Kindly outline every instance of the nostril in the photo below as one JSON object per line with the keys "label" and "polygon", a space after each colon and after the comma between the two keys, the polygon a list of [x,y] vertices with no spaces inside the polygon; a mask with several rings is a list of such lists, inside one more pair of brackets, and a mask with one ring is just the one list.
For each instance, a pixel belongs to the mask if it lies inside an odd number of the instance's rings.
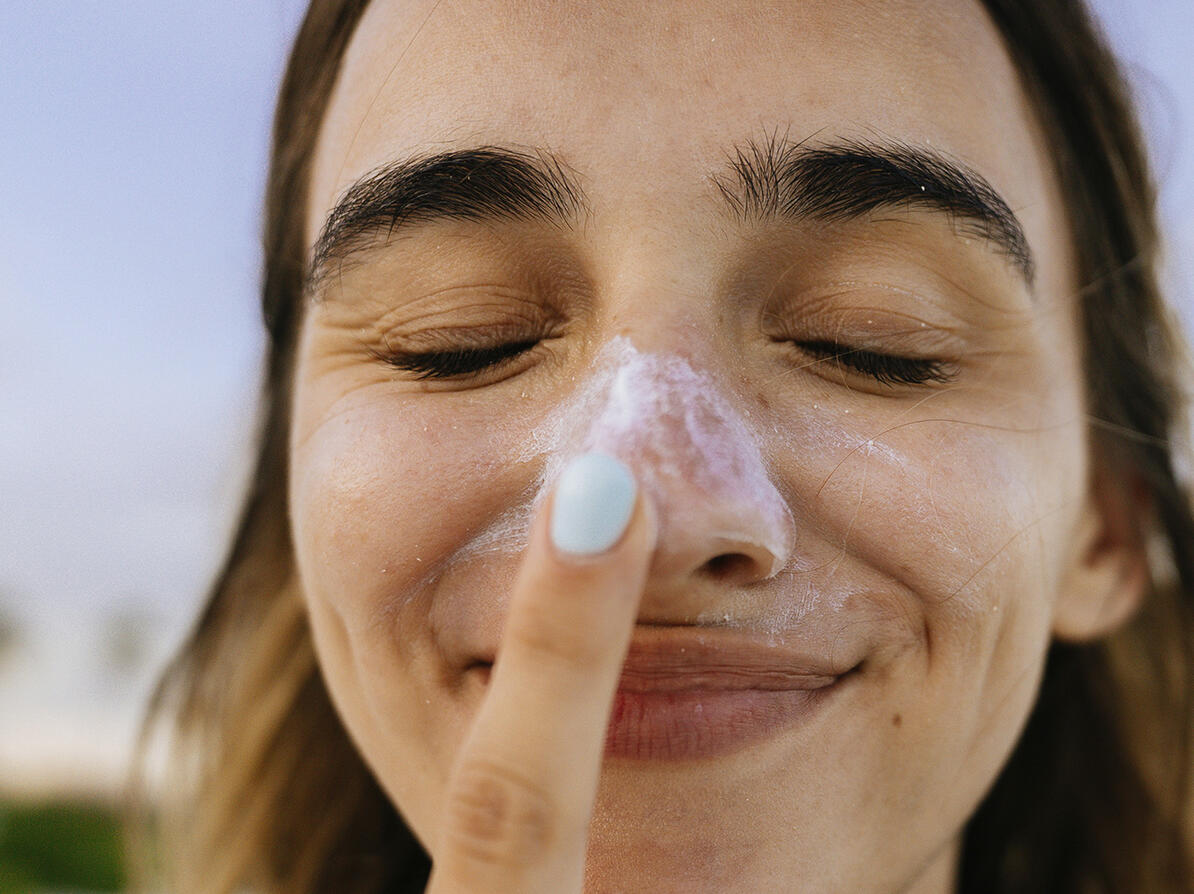
{"label": "nostril", "polygon": [[724,553],[709,559],[705,564],[705,568],[710,575],[718,578],[741,579],[745,577],[756,575],[756,563],[754,559],[742,553]]}

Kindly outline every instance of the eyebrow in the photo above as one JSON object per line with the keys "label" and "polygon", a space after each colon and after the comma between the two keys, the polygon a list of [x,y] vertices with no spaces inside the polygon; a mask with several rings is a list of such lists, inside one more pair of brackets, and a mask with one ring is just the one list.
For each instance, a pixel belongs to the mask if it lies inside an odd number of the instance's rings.
{"label": "eyebrow", "polygon": [[442,221],[535,220],[566,225],[585,209],[583,194],[571,173],[560,159],[545,151],[532,154],[500,147],[486,146],[422,156],[382,166],[352,184],[329,215],[314,248],[305,284],[308,292],[316,290],[333,265],[341,265],[351,254],[374,243],[379,235],[392,236],[400,227]]}
{"label": "eyebrow", "polygon": [[[979,238],[1014,265],[1031,286],[1036,268],[1022,225],[998,192],[978,172],[933,150],[896,141],[851,141],[813,145],[775,139],[746,143],[732,150],[728,172],[714,175],[711,181],[740,221],[791,220],[848,221],[890,208],[922,209],[946,214],[959,233]],[[340,268],[353,254],[407,226],[445,221],[535,220],[566,227],[588,211],[584,193],[568,165],[546,150],[529,153],[493,145],[428,154],[384,165],[351,184],[330,213],[315,244],[304,287],[312,295],[333,268]]]}
{"label": "eyebrow", "polygon": [[788,142],[773,138],[763,143],[751,142],[736,148],[730,162],[731,175],[714,176],[714,184],[742,219],[811,219],[829,222],[857,219],[888,208],[922,209],[945,213],[960,233],[983,240],[1013,264],[1031,286],[1036,266],[1021,222],[993,186],[975,170],[934,150],[898,141],[847,141],[824,145]]}

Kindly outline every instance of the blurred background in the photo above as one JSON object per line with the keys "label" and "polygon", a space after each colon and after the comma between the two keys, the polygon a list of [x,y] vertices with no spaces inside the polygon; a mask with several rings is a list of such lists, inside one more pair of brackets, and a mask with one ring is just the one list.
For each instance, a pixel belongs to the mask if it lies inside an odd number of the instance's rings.
{"label": "blurred background", "polygon": [[[207,0],[203,4],[137,0],[4,0],[0,12],[4,52],[0,67],[0,892],[119,890],[123,882],[114,818],[140,713],[157,673],[188,629],[221,558],[248,472],[262,345],[257,306],[260,213],[272,103],[287,49],[305,7],[303,0]],[[1189,331],[1194,327],[1194,81],[1189,72],[1189,47],[1194,44],[1194,2],[1187,0],[1096,0],[1094,6],[1128,68],[1149,136],[1168,230],[1168,282]]]}

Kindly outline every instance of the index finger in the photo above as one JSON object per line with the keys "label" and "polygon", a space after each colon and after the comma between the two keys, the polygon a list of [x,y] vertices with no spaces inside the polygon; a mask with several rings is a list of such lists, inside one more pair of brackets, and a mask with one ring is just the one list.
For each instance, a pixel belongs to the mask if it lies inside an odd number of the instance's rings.
{"label": "index finger", "polygon": [[[606,727],[656,538],[652,511],[623,464],[601,454],[586,454],[570,464],[533,526],[529,551],[519,574],[487,694],[459,756],[448,789],[444,824],[429,892],[481,892],[581,892],[587,834],[600,772]],[[556,542],[569,540],[568,519],[590,527],[589,546],[613,538],[613,545],[594,554],[561,550]],[[584,536],[572,539],[570,546],[584,546]]]}

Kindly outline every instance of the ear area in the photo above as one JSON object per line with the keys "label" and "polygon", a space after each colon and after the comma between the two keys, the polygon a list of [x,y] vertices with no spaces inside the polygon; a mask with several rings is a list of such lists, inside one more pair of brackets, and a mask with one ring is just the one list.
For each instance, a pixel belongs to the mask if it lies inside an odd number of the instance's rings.
{"label": "ear area", "polygon": [[1150,585],[1147,539],[1152,517],[1152,501],[1147,487],[1139,476],[1131,472],[1117,476],[1096,450],[1090,485],[1077,529],[1071,564],[1054,608],[1053,633],[1058,640],[1074,643],[1089,642],[1110,634],[1128,621],[1139,608]]}

